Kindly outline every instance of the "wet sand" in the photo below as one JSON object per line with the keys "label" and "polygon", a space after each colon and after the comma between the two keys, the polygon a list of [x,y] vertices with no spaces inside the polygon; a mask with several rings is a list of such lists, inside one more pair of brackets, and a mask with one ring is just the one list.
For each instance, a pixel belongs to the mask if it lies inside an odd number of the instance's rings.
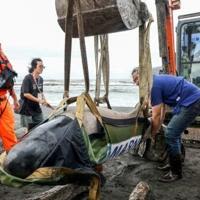
{"label": "wet sand", "polygon": [[144,181],[148,183],[150,187],[151,192],[150,193],[149,199],[162,200],[200,200],[200,191],[199,187],[200,181],[200,149],[186,148],[186,158],[185,163],[183,169],[183,177],[182,179],[172,183],[162,183],[158,181],[158,178],[164,173],[156,169],[156,166],[159,164],[156,162],[149,162],[142,158],[133,156],[129,154],[127,154],[119,158],[114,162],[107,163],[105,169],[108,168],[108,172],[105,173],[111,176],[105,185],[102,189],[102,199],[117,199],[121,200],[124,199],[128,199],[131,192],[134,188],[140,181]]}
{"label": "wet sand", "polygon": [[[200,191],[199,187],[200,181],[200,156],[199,149],[190,148],[186,148],[186,157],[185,164],[183,168],[183,179],[177,181],[172,183],[161,183],[157,181],[162,172],[157,170],[156,167],[158,163],[146,161],[145,159],[139,157],[133,156],[129,153],[115,159],[104,164],[104,169],[103,173],[107,179],[105,185],[101,189],[101,199],[106,200],[124,200],[128,199],[130,194],[134,188],[140,181],[144,181],[148,183],[150,187],[150,194],[148,198],[150,200],[200,200]],[[0,185],[0,194],[1,200],[15,200],[30,199],[39,194],[52,188],[54,186],[47,186],[29,185],[22,188],[12,188],[4,185]],[[78,199],[88,199],[85,197],[81,198],[80,195]]]}
{"label": "wet sand", "polygon": [[[200,183],[200,148],[192,148],[186,147],[186,156],[184,165],[183,170],[183,177],[182,179],[172,183],[162,183],[158,182],[158,178],[164,173],[156,169],[157,162],[148,161],[138,156],[134,156],[130,153],[125,154],[113,160],[107,162],[103,167],[103,173],[107,179],[105,185],[101,189],[101,199],[106,200],[124,200],[128,199],[132,191],[135,187],[140,181],[144,181],[148,183],[150,187],[150,193],[148,199],[153,200],[200,200],[200,191],[199,187]],[[29,185],[22,188],[14,188],[3,185],[0,185],[0,200],[14,200],[31,199],[35,196],[39,194],[52,188],[54,186],[47,186]],[[88,199],[82,195],[78,195],[80,196],[72,199]],[[64,197],[59,199],[65,199]],[[15,117],[18,119],[18,116]]]}

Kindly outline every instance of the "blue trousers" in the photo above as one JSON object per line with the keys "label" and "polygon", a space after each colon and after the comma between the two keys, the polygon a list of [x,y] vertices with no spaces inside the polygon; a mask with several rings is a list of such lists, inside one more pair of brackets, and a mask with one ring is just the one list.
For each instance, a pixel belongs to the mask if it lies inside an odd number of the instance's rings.
{"label": "blue trousers", "polygon": [[195,118],[199,113],[200,115],[200,98],[199,100],[187,107],[181,107],[181,109],[179,113],[174,115],[168,124],[168,125],[165,131],[165,135],[166,141],[168,148],[169,155],[174,156],[178,155],[176,154],[181,154],[181,135],[184,131],[190,124]]}

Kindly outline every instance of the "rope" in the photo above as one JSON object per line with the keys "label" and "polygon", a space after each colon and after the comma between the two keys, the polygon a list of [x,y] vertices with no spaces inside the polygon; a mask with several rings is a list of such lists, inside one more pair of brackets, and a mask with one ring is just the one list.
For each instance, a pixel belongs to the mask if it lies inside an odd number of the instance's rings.
{"label": "rope", "polygon": [[64,62],[65,60],[64,69],[64,93],[63,97],[69,97],[69,92],[70,78],[71,62],[71,58],[72,40],[73,22],[73,10],[74,0],[68,0],[68,2],[66,10],[65,27],[65,47]]}
{"label": "rope", "polygon": [[75,2],[76,9],[77,13],[77,19],[78,31],[80,44],[81,52],[82,63],[84,76],[85,84],[85,92],[88,93],[89,91],[89,74],[88,69],[87,56],[86,52],[85,37],[84,32],[83,19],[82,15],[81,10],[80,0],[74,0]]}
{"label": "rope", "polygon": [[[111,109],[111,105],[110,105],[108,97],[109,91],[109,82],[110,70],[109,61],[108,42],[108,36],[106,33],[105,35],[95,36],[94,40],[95,54],[96,73],[96,80],[95,99],[96,105],[98,105],[101,103],[106,103],[108,108]],[[101,75],[103,75],[103,81],[104,85],[105,93],[102,97],[100,97],[101,83]],[[99,39],[100,41],[100,48],[101,46],[100,53],[100,61],[99,58]]]}
{"label": "rope", "polygon": [[[65,110],[67,110],[68,105],[72,103],[76,102],[77,98],[78,97],[73,97],[69,98],[67,97],[63,99],[59,104],[49,115],[46,119],[37,125],[38,126],[49,121],[49,120],[54,118],[56,116],[60,114],[58,113],[62,113]],[[25,137],[29,135],[30,131],[28,131],[28,132],[23,135],[23,136],[18,139],[18,141],[20,141],[24,139]]]}

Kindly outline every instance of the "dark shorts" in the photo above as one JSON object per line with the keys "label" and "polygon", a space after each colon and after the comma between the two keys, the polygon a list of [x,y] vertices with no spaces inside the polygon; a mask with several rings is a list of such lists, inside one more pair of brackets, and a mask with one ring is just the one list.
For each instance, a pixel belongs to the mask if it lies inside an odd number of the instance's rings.
{"label": "dark shorts", "polygon": [[38,124],[43,121],[44,117],[43,119],[43,115],[44,114],[40,113],[37,115],[31,116],[21,115],[20,118],[20,122],[22,127],[27,127],[28,129],[29,125],[30,124]]}

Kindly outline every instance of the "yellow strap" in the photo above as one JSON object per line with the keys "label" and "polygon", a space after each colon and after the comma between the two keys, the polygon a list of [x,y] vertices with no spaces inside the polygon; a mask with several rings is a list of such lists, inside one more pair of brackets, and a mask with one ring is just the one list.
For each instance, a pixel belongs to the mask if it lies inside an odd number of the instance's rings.
{"label": "yellow strap", "polygon": [[87,105],[92,113],[93,113],[100,123],[102,126],[103,124],[102,119],[100,114],[94,102],[88,93],[86,93],[85,96],[85,98]]}
{"label": "yellow strap", "polygon": [[90,182],[89,195],[88,200],[100,200],[100,182],[99,178],[95,177],[92,177],[91,181]]}
{"label": "yellow strap", "polygon": [[29,181],[38,180],[53,179],[55,177],[71,174],[75,174],[77,172],[73,169],[64,167],[41,167],[43,168],[39,168],[32,173],[32,174],[27,177],[26,176],[26,180],[31,180]]}
{"label": "yellow strap", "polygon": [[78,120],[80,126],[82,126],[83,123],[84,113],[85,104],[87,104],[88,107],[93,115],[95,116],[102,126],[103,126],[102,119],[100,114],[95,104],[88,93],[84,93],[80,95],[77,99],[76,112],[76,116]]}
{"label": "yellow strap", "polygon": [[2,168],[7,155],[6,151],[3,151],[0,155],[0,165]]}
{"label": "yellow strap", "polygon": [[50,119],[55,116],[60,112],[67,108],[68,105],[75,102],[77,98],[78,97],[71,97],[69,98],[67,97],[63,99],[56,108],[52,111],[48,117],[48,119]]}
{"label": "yellow strap", "polygon": [[[141,26],[139,30],[140,34],[140,55],[139,62],[140,60],[139,67],[140,80],[139,89],[139,96],[141,107],[139,110],[140,111],[144,111],[143,112],[144,117],[148,117],[149,107],[148,109],[148,104],[145,103],[149,101],[151,87],[152,81],[152,69],[151,56],[149,40],[150,28],[151,23],[153,22],[153,18],[151,16],[149,19],[148,25],[144,24]],[[138,114],[139,116],[140,112],[138,112],[137,116]]]}
{"label": "yellow strap", "polygon": [[75,115],[79,123],[80,127],[82,126],[84,117],[84,114],[85,102],[86,104],[85,99],[83,94],[81,95],[77,98],[76,106],[76,110]]}

